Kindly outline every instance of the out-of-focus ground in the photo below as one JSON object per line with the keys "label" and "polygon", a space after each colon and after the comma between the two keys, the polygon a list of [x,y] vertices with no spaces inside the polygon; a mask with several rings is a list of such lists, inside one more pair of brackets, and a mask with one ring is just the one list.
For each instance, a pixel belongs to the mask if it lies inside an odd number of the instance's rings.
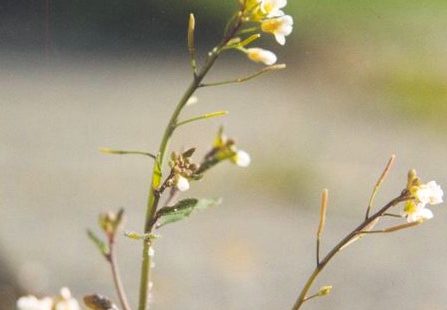
{"label": "out-of-focus ground", "polygon": [[[270,74],[247,84],[200,90],[198,104],[187,108],[186,116],[223,109],[232,112],[224,119],[192,124],[179,130],[173,148],[199,146],[198,155],[206,152],[220,124],[252,155],[253,163],[249,169],[240,169],[228,163],[218,167],[193,187],[188,196],[223,197],[225,203],[220,207],[195,214],[186,221],[164,228],[156,245],[153,300],[155,309],[289,309],[314,265],[314,234],[317,227],[320,191],[326,186],[330,191],[330,208],[322,249],[327,250],[362,219],[372,187],[390,154],[398,155],[394,169],[380,192],[377,203],[382,204],[398,194],[405,184],[407,169],[416,168],[424,180],[434,179],[447,187],[447,150],[446,137],[447,95],[445,49],[445,6],[441,4],[408,2],[404,7],[379,6],[372,9],[347,1],[363,14],[354,16],[341,9],[334,11],[336,22],[319,19],[312,23],[312,15],[300,13],[295,2],[297,35],[290,39],[289,50],[274,48],[288,67],[287,71]],[[6,52],[0,57],[0,242],[3,255],[23,289],[35,293],[57,292],[60,286],[69,286],[77,297],[96,291],[114,297],[108,267],[85,236],[86,227],[95,227],[97,212],[124,207],[128,215],[126,230],[141,231],[151,162],[142,157],[106,157],[98,152],[100,146],[155,151],[166,120],[190,78],[187,56],[171,50],[159,55],[149,50],[147,56],[131,59],[124,59],[93,56],[73,57],[54,55],[46,62],[31,54],[27,56]],[[447,254],[445,206],[434,206],[435,218],[419,227],[399,233],[365,238],[347,249],[331,264],[315,287],[332,283],[334,289],[331,295],[309,303],[308,309],[445,309],[447,294],[445,258]],[[140,259],[140,243],[122,238],[119,243],[121,268],[132,300],[136,300]],[[244,74],[256,69],[238,55],[221,59],[209,78],[213,81]],[[371,22],[357,22],[358,16],[367,16]],[[316,24],[307,32],[301,29]]]}

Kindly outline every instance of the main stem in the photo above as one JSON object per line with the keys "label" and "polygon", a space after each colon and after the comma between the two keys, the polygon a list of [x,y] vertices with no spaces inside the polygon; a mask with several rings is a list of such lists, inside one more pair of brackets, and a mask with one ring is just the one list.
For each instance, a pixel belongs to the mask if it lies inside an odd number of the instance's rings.
{"label": "main stem", "polygon": [[[221,46],[217,46],[210,54],[203,68],[199,71],[182,97],[176,107],[165,130],[162,140],[159,147],[158,156],[153,168],[151,185],[149,192],[145,220],[145,225],[144,230],[145,234],[149,234],[152,230],[153,222],[153,218],[157,209],[160,196],[157,195],[156,190],[160,186],[162,178],[160,169],[162,169],[167,149],[173,133],[177,125],[179,115],[189,99],[199,87],[200,84],[215,62],[219,55]],[[145,240],[143,247],[141,272],[140,287],[139,310],[144,310],[148,309],[148,296],[150,279],[151,263],[151,256],[149,255],[149,251],[151,244],[151,240]]]}
{"label": "main stem", "polygon": [[371,224],[377,219],[384,214],[387,210],[401,202],[408,199],[404,192],[400,196],[394,199],[373,215],[364,220],[363,222],[344,238],[332,249],[316,267],[308,279],[292,309],[295,310],[299,310],[306,300],[307,295],[315,280],[322,271],[335,255],[348,243],[354,238],[359,235],[363,231]]}

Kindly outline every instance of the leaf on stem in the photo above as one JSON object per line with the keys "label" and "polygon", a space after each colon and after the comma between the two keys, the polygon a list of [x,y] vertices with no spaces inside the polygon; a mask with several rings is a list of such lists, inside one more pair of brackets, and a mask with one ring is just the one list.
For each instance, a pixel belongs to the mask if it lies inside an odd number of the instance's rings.
{"label": "leaf on stem", "polygon": [[110,250],[107,244],[100,239],[95,233],[90,230],[87,230],[87,234],[89,238],[95,245],[98,249],[102,255],[106,256],[109,255],[110,251]]}
{"label": "leaf on stem", "polygon": [[221,199],[202,199],[188,198],[190,199],[185,199],[178,202],[174,206],[161,208],[157,213],[157,219],[158,219],[156,227],[159,228],[165,225],[179,221],[184,219],[190,216],[192,212],[196,209],[204,209],[215,206],[219,205],[221,203]]}
{"label": "leaf on stem", "polygon": [[188,158],[192,156],[194,153],[196,149],[195,147],[191,148],[190,148],[182,153],[182,155],[184,158]]}

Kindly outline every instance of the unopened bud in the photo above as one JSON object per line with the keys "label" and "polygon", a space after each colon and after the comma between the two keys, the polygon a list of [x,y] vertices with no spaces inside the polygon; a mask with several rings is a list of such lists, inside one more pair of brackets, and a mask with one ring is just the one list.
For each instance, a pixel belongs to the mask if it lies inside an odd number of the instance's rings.
{"label": "unopened bud", "polygon": [[193,163],[194,164],[192,164],[189,166],[190,170],[195,171],[198,169],[198,165]]}
{"label": "unopened bud", "polygon": [[182,153],[182,154],[185,159],[191,157],[195,151],[197,149],[195,148],[191,148],[189,149]]}
{"label": "unopened bud", "polygon": [[171,155],[171,159],[174,161],[176,161],[178,157],[178,154],[176,152],[172,152]]}
{"label": "unopened bud", "polygon": [[318,293],[318,296],[325,296],[329,294],[330,294],[331,291],[333,287],[330,285],[326,286],[321,287]]}
{"label": "unopened bud", "polygon": [[118,213],[110,212],[100,214],[99,219],[99,225],[104,232],[108,235],[111,236],[115,234],[118,229],[120,224],[121,224],[124,211],[122,208]]}
{"label": "unopened bud", "polygon": [[417,175],[416,170],[413,169],[409,171],[408,176],[407,189],[411,190],[411,187],[415,186],[420,185],[420,180]]}

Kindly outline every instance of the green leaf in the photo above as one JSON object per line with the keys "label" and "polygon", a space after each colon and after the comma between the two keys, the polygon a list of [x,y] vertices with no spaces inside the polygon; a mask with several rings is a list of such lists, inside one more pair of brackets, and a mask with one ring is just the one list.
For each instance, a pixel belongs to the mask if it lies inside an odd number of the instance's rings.
{"label": "green leaf", "polygon": [[95,233],[94,234],[91,230],[87,230],[87,233],[89,238],[96,246],[102,255],[106,256],[110,253],[108,245],[104,242],[98,237],[97,237]]}
{"label": "green leaf", "polygon": [[182,153],[182,156],[186,158],[187,158],[191,157],[194,153],[196,149],[197,148],[191,148]]}
{"label": "green leaf", "polygon": [[204,209],[218,205],[221,203],[221,199],[201,199],[189,198],[177,202],[175,206],[161,208],[157,213],[157,219],[158,219],[156,227],[159,228],[165,225],[179,221],[189,217],[192,212],[196,209]]}

